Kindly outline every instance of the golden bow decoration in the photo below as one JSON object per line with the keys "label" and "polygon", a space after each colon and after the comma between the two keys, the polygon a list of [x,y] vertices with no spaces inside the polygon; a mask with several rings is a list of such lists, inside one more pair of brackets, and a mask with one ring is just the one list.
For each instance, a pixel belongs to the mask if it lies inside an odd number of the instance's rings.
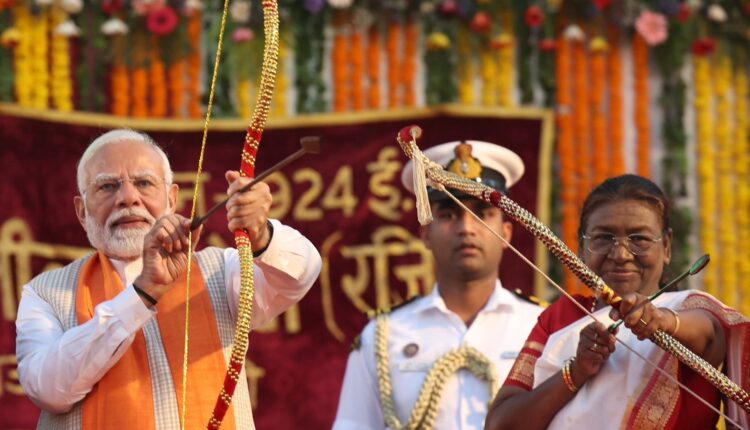
{"label": "golden bow decoration", "polygon": [[[447,171],[429,160],[417,147],[416,140],[421,137],[422,131],[420,127],[413,125],[401,129],[397,136],[397,140],[405,154],[414,161],[415,181],[424,184],[425,176],[434,183],[449,188],[458,190],[488,203],[500,209],[538,239],[570,270],[595,293],[596,297],[604,300],[609,304],[615,306],[622,300],[606,283],[587,266],[544,224],[522,207],[502,193],[481,183],[467,179]],[[670,353],[705,379],[730,399],[737,403],[745,412],[750,413],[750,395],[737,384],[674,338],[663,331],[659,330],[651,336],[650,340],[664,350]],[[425,200],[426,196],[419,197],[421,192],[427,193],[423,186],[420,190],[415,187],[418,203]],[[426,213],[420,213],[420,222],[430,218]],[[421,172],[422,178],[417,177]]]}
{"label": "golden bow decoration", "polygon": [[[207,425],[207,429],[219,429],[229,407],[243,368],[248,347],[251,326],[252,308],[254,293],[254,270],[251,238],[246,230],[234,231],[235,242],[240,262],[240,288],[237,321],[229,363],[222,387]],[[279,53],[279,19],[278,2],[274,0],[263,0],[262,5],[264,20],[264,33],[265,41],[260,81],[256,105],[248,126],[242,149],[240,175],[253,178],[255,175],[255,162],[261,139],[270,110],[270,106],[275,84]],[[222,48],[223,38],[228,12],[229,0],[225,0],[224,4],[205,122],[198,171],[199,177],[201,168],[215,91],[215,87]],[[187,357],[188,339],[187,320],[186,323],[185,357]],[[195,215],[195,204],[198,180],[196,186],[191,217]],[[185,391],[187,369],[183,371],[183,394]],[[182,423],[185,428],[185,407],[183,407]],[[186,300],[186,308],[189,308],[189,300]],[[193,258],[191,248],[189,258]]]}

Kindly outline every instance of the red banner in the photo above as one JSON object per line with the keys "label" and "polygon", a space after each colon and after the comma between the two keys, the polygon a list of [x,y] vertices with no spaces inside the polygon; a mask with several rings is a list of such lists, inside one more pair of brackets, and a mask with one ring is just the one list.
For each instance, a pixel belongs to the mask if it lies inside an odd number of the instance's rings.
{"label": "red banner", "polygon": [[[271,121],[259,151],[257,173],[298,149],[300,138],[310,135],[321,136],[324,146],[321,155],[309,155],[267,179],[275,195],[271,216],[297,228],[317,246],[325,262],[320,278],[309,294],[299,303],[270,324],[251,334],[248,373],[257,428],[331,428],[350,343],[366,323],[365,311],[398,302],[406,297],[430,291],[433,281],[431,256],[419,239],[413,197],[401,187],[400,172],[406,160],[395,141],[396,132],[405,125],[418,124],[426,131],[420,145],[424,148],[447,141],[473,138],[499,143],[517,152],[526,164],[526,174],[512,190],[512,197],[521,205],[544,219],[547,213],[551,150],[551,115],[545,111],[467,110],[448,106],[437,110],[428,109],[349,116],[330,115]],[[34,428],[39,411],[23,395],[16,370],[14,320],[22,286],[39,272],[63,265],[91,251],[73,210],[72,200],[76,192],[75,164],[88,143],[107,129],[124,126],[147,131],[169,154],[180,190],[179,212],[189,214],[200,148],[202,123],[185,121],[136,121],[96,115],[66,115],[26,111],[0,104],[0,266],[0,428]],[[225,196],[224,171],[238,168],[245,125],[237,121],[213,121],[197,200],[198,215]],[[516,256],[507,252],[500,269],[504,286],[534,293],[535,275]],[[223,215],[217,215],[208,222],[203,244],[225,246],[232,243]],[[526,255],[541,263],[546,261],[532,237],[516,225],[512,242]]]}

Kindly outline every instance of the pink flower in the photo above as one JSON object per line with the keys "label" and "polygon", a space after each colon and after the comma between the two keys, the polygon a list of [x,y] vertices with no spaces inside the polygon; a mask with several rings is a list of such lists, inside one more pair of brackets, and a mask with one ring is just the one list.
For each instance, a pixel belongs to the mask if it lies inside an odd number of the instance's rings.
{"label": "pink flower", "polygon": [[254,32],[249,28],[240,27],[234,30],[232,34],[232,40],[236,43],[241,43],[249,41],[254,38]]}
{"label": "pink flower", "polygon": [[661,44],[667,39],[668,33],[668,21],[664,15],[646,10],[644,10],[636,20],[635,27],[638,32],[650,46],[655,46]]}
{"label": "pink flower", "polygon": [[147,18],[147,26],[150,31],[155,34],[161,36],[169,34],[176,28],[179,20],[178,16],[175,10],[168,6],[165,7],[150,13]]}

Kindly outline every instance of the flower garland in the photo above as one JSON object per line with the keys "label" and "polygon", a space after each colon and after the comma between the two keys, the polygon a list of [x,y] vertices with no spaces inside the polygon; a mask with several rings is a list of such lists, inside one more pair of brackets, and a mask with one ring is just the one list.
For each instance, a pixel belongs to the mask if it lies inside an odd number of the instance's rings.
{"label": "flower garland", "polygon": [[30,69],[32,82],[31,106],[38,109],[47,109],[49,106],[49,84],[50,80],[49,67],[49,38],[48,40],[49,27],[48,23],[49,17],[49,11],[45,8],[40,11],[37,16],[32,16],[31,21],[31,65]]}
{"label": "flower garland", "polygon": [[[187,59],[187,72],[188,76],[187,83],[188,87],[187,92],[187,113],[189,118],[200,118],[203,114],[201,95],[200,77],[201,73],[201,47],[202,25],[202,14],[197,12],[188,19],[187,32],[191,48],[191,52]],[[172,94],[172,115],[177,117],[181,116],[175,105],[177,101]],[[169,68],[169,73],[170,77],[178,72],[172,72],[173,68],[183,67],[176,65],[182,62],[177,62]]]}
{"label": "flower garland", "polygon": [[624,115],[623,108],[624,104],[623,91],[623,79],[620,40],[620,30],[613,26],[609,33],[610,47],[607,59],[607,79],[609,99],[609,136],[610,158],[610,169],[607,176],[616,176],[625,173],[626,169],[625,163],[624,134],[623,126],[624,122]]}
{"label": "flower garland", "polygon": [[471,47],[469,33],[467,29],[463,26],[458,30],[457,50],[459,67],[457,72],[458,84],[458,92],[460,103],[467,105],[473,105],[475,102],[475,92],[474,88],[475,72],[475,63],[472,55],[473,51]]}
{"label": "flower garland", "polygon": [[389,108],[397,107],[401,105],[401,100],[400,85],[402,81],[400,63],[399,59],[401,36],[401,24],[395,21],[388,23],[386,44],[388,71],[388,84],[387,103]]}
{"label": "flower garland", "polygon": [[15,27],[18,29],[19,38],[18,43],[14,49],[15,85],[16,98],[19,105],[28,107],[32,105],[32,97],[34,82],[32,71],[32,58],[33,54],[32,49],[32,20],[31,15],[26,7],[20,5],[14,8]]}
{"label": "flower garland", "polygon": [[590,94],[592,129],[593,165],[593,178],[595,185],[603,182],[608,176],[611,161],[607,138],[607,123],[605,102],[606,80],[607,52],[608,48],[607,43],[602,37],[598,36],[591,43],[591,89]]}
{"label": "flower garland", "polygon": [[401,82],[403,89],[404,105],[410,107],[416,106],[417,97],[416,96],[416,88],[415,84],[417,80],[417,57],[418,49],[417,44],[419,40],[419,27],[416,21],[412,19],[407,22],[406,31],[406,37],[404,49],[404,55],[402,63],[403,72],[401,75]]}
{"label": "flower garland", "polygon": [[[715,232],[716,227],[715,218],[717,196],[714,171],[715,172],[713,132],[714,125],[712,108],[713,92],[711,73],[710,60],[703,55],[694,55],[693,62],[695,89],[695,95],[694,106],[696,111],[697,137],[696,145],[697,151],[697,179],[700,195],[700,228],[701,250],[710,255],[718,255],[718,251]],[[703,286],[708,293],[718,297],[718,266],[709,264],[706,268],[703,280]]]}
{"label": "flower garland", "polygon": [[368,31],[367,38],[368,38],[367,51],[367,73],[368,87],[367,104],[370,109],[379,109],[381,105],[380,69],[381,45],[380,33],[376,25],[372,25]]}
{"label": "flower garland", "polygon": [[131,114],[133,117],[140,118],[145,118],[149,116],[148,105],[148,70],[143,66],[136,66],[131,72],[132,109]]}
{"label": "flower garland", "polygon": [[253,84],[251,78],[241,78],[237,83],[235,92],[237,101],[237,106],[240,118],[250,118],[252,114],[253,108],[252,102]]}
{"label": "flower garland", "polygon": [[591,138],[590,134],[589,91],[589,76],[588,69],[589,63],[585,45],[581,40],[572,44],[574,77],[573,115],[575,120],[574,125],[574,142],[576,142],[576,160],[575,169],[578,179],[576,208],[582,207],[584,197],[592,187],[591,172],[590,168],[592,159],[590,145]]}
{"label": "flower garland", "polygon": [[634,33],[632,42],[633,44],[633,52],[634,84],[633,91],[635,99],[634,102],[634,119],[636,134],[636,145],[637,173],[642,176],[647,177],[651,177],[650,159],[651,158],[650,147],[650,121],[649,110],[650,100],[648,80],[649,72],[649,48],[647,43],[639,33]]}
{"label": "flower garland", "polygon": [[514,91],[515,53],[515,45],[512,34],[508,33],[503,33],[496,37],[498,66],[497,75],[497,105],[505,107],[510,107],[514,105],[514,100],[513,95]]}
{"label": "flower garland", "polygon": [[728,55],[721,55],[713,65],[715,69],[711,75],[715,77],[716,113],[716,164],[717,170],[715,174],[718,185],[718,211],[717,215],[719,247],[718,264],[721,275],[719,299],[728,306],[736,307],[737,267],[736,263],[737,249],[736,235],[737,229],[735,215],[735,197],[734,175],[733,134],[732,125],[733,121],[730,96],[731,82],[733,81],[732,64]]}
{"label": "flower garland", "polygon": [[[173,61],[166,71],[169,80],[168,84],[169,90],[169,103],[171,116],[177,118],[181,118],[185,117],[185,108],[186,96],[190,98],[189,101],[195,105],[190,107],[188,113],[191,118],[197,118],[201,116],[202,110],[200,103],[200,81],[198,77],[200,73],[199,68],[191,64],[192,56],[186,60],[182,59]],[[185,78],[186,68],[188,73],[193,73],[195,76],[189,74],[187,83]]]}
{"label": "flower garland", "polygon": [[337,19],[338,22],[334,29],[333,45],[332,50],[331,64],[333,76],[333,84],[334,88],[333,97],[333,108],[335,112],[342,112],[348,110],[351,97],[350,61],[348,53],[351,52],[349,44],[349,33],[348,24],[340,15]]}
{"label": "flower garland", "polygon": [[[51,57],[52,68],[51,79],[51,90],[53,105],[56,109],[65,112],[69,112],[73,110],[73,86],[70,68],[71,68],[70,47],[68,36],[60,34],[55,34],[52,36]],[[67,19],[67,14],[57,6],[51,8],[51,15],[52,27],[56,29]]]}
{"label": "flower garland", "polygon": [[129,108],[130,100],[130,78],[128,70],[124,64],[115,63],[112,67],[110,75],[112,92],[112,114],[119,116],[128,116],[130,112]]}
{"label": "flower garland", "polygon": [[[559,173],[560,173],[562,209],[562,240],[570,247],[573,252],[577,252],[577,222],[577,187],[575,158],[574,127],[571,109],[572,97],[572,67],[571,63],[572,51],[572,42],[564,37],[560,37],[556,58],[557,102],[557,148],[560,165]],[[574,274],[566,270],[564,274],[564,286],[570,292],[581,292],[584,288],[577,282]]]}
{"label": "flower garland", "polygon": [[[748,98],[749,94],[747,74],[742,72],[746,66],[746,61],[741,61],[739,72],[734,74],[735,118],[735,129],[734,140],[736,144],[735,155],[737,159],[734,165],[736,182],[735,187],[737,191],[736,213],[738,250],[736,255],[743,256],[750,255],[750,212],[746,209],[750,207],[750,142],[748,138],[748,113]],[[750,258],[737,258],[738,279],[750,279]],[[742,300],[740,304],[740,311],[746,315],[750,314],[750,297],[746,294],[742,294]]]}
{"label": "flower garland", "polygon": [[[166,73],[165,69],[165,65],[161,58],[158,46],[155,42],[152,48],[152,58],[149,70],[150,77],[151,115],[156,118],[162,118],[167,116],[167,99],[168,95],[167,86],[165,80]],[[180,90],[178,97],[182,98],[185,90]],[[172,79],[170,76],[170,85],[172,85]],[[173,92],[172,97],[176,96]]]}
{"label": "flower garland", "polygon": [[496,57],[493,52],[487,47],[483,46],[480,50],[480,57],[481,71],[480,75],[483,86],[481,90],[481,104],[484,106],[492,106],[496,105],[497,100],[496,96],[498,92],[498,74]]}

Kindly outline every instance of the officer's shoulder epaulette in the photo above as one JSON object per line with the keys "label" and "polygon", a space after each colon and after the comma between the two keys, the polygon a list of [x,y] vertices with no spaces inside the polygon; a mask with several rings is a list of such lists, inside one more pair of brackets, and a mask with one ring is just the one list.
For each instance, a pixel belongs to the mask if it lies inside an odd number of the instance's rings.
{"label": "officer's shoulder epaulette", "polygon": [[517,288],[510,291],[515,295],[515,296],[529,303],[545,308],[550,305],[549,303],[533,295],[527,295],[523,293],[521,289]]}
{"label": "officer's shoulder epaulette", "polygon": [[369,318],[375,318],[381,315],[387,314],[391,313],[400,308],[409,304],[422,296],[416,295],[398,304],[387,307],[380,308],[367,311],[366,313]]}

